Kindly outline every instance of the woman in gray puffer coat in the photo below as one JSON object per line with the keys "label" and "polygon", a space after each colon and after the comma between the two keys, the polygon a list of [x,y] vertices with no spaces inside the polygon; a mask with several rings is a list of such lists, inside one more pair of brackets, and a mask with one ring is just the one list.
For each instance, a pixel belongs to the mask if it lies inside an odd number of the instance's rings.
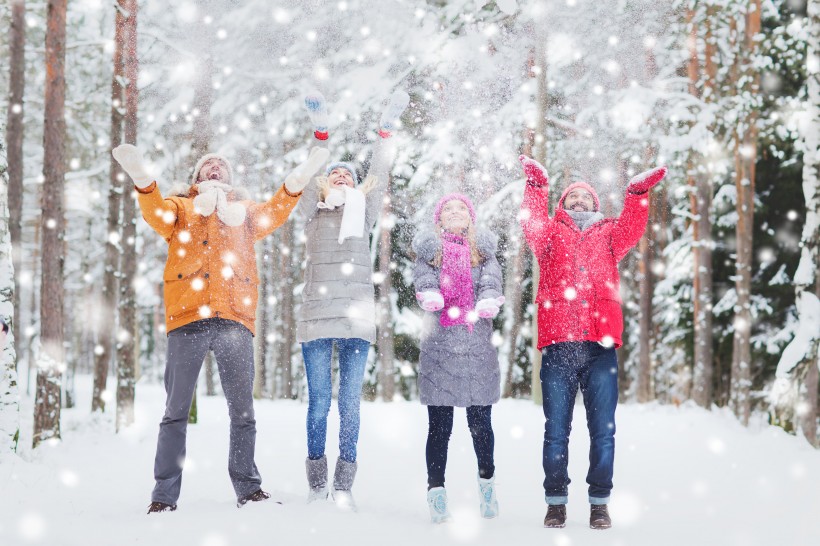
{"label": "woman in gray puffer coat", "polygon": [[432,522],[439,523],[449,519],[444,479],[449,439],[452,430],[454,406],[465,407],[478,463],[481,517],[494,518],[499,513],[494,487],[494,436],[491,423],[491,407],[500,398],[500,373],[497,352],[492,343],[492,322],[504,300],[502,293],[502,273],[496,257],[497,238],[493,233],[475,229],[475,211],[468,197],[460,194],[450,194],[439,200],[434,213],[435,233],[419,233],[412,242],[415,255],[414,284],[421,307],[430,313],[425,315],[421,339],[418,381],[421,403],[428,406],[429,425],[426,452],[428,475],[428,501]]}
{"label": "woman in gray puffer coat", "polygon": [[[341,507],[356,510],[351,491],[357,468],[357,447],[360,420],[359,409],[363,378],[370,345],[376,338],[375,307],[370,248],[370,236],[382,207],[392,155],[389,145],[390,130],[406,106],[409,97],[401,91],[394,94],[381,119],[379,137],[374,145],[368,174],[360,186],[355,167],[351,163],[337,162],[329,164],[325,177],[319,178],[305,189],[297,209],[306,220],[306,265],[301,307],[297,311],[297,341],[301,343],[308,383],[309,401],[307,416],[307,435],[308,453],[306,469],[309,486],[308,502],[328,498],[328,466],[325,452],[327,421],[332,395],[332,378],[331,361],[334,344],[339,357],[339,379],[338,406],[340,419],[339,448],[332,489],[333,498]],[[306,98],[318,139],[327,139],[327,127],[323,124],[324,98],[318,93]]]}

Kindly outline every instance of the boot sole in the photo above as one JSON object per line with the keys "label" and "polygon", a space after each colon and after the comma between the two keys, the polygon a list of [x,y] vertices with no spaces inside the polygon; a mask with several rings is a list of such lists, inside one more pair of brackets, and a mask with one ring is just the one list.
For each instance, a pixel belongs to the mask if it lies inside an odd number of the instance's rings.
{"label": "boot sole", "polygon": [[567,525],[564,523],[560,524],[553,524],[555,525],[544,524],[544,528],[563,528]]}

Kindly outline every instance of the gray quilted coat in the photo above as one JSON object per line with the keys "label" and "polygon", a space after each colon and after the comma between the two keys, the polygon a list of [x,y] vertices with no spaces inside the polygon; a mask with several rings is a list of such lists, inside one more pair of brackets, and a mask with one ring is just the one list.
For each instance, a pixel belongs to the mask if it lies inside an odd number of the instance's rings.
{"label": "gray quilted coat", "polygon": [[[494,404],[500,398],[500,372],[497,352],[491,341],[492,333],[492,319],[479,318],[471,333],[465,325],[442,327],[439,321],[440,312],[425,312],[421,338],[418,383],[421,404],[425,405],[469,407],[475,405],[483,406]],[[477,244],[484,261],[472,268],[472,274],[475,302],[487,298],[495,298],[502,295],[502,273],[496,257],[497,237],[489,231],[478,230]],[[414,271],[414,284],[416,292],[429,291],[439,291],[440,268],[430,265],[441,245],[440,239],[434,233],[420,233],[415,238],[412,245],[417,256]]]}
{"label": "gray quilted coat", "polygon": [[384,139],[379,139],[374,146],[369,173],[378,177],[378,184],[366,196],[365,232],[363,238],[348,238],[340,245],[338,241],[344,206],[332,210],[318,209],[319,191],[317,183],[313,180],[305,189],[296,210],[306,219],[306,265],[301,305],[297,311],[297,341],[301,343],[322,338],[362,338],[372,343],[376,340],[375,304],[369,236],[380,213],[387,183],[389,154]]}

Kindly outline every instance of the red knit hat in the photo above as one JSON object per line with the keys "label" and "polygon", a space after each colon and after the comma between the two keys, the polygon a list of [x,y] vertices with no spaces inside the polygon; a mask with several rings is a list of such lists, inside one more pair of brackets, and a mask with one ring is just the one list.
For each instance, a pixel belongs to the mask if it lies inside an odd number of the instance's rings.
{"label": "red knit hat", "polygon": [[564,190],[560,197],[558,204],[558,208],[564,208],[564,201],[566,197],[572,190],[577,189],[583,189],[587,191],[592,195],[595,206],[595,211],[600,210],[600,205],[598,196],[594,189],[587,183],[582,181],[580,181],[571,184]]}
{"label": "red knit hat", "polygon": [[443,196],[436,206],[434,214],[434,223],[438,224],[439,222],[443,206],[448,202],[454,199],[462,201],[467,207],[473,223],[476,223],[476,215],[474,207],[470,199],[465,195],[457,193],[454,193]]}

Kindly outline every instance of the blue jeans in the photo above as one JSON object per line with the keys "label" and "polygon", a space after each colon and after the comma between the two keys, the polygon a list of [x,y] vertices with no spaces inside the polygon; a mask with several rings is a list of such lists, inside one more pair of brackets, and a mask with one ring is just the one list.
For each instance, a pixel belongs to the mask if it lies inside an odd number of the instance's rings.
{"label": "blue jeans", "polygon": [[331,363],[333,344],[336,344],[339,357],[339,383],[338,406],[340,418],[339,446],[341,459],[351,463],[356,462],[356,452],[360,423],[360,401],[365,367],[370,345],[368,341],[357,338],[324,338],[302,343],[302,350],[308,383],[309,401],[307,416],[307,431],[308,457],[313,460],[320,459],[325,453],[327,426],[327,417],[330,409],[332,396]]}
{"label": "blue jeans", "polygon": [[618,394],[618,366],[615,348],[605,348],[595,342],[586,341],[582,342],[562,342],[545,347],[542,351],[543,358],[540,374],[545,420],[545,431],[543,449],[544,487],[547,504],[566,504],[568,499],[568,444],[576,394],[580,386],[583,397],[590,439],[589,468],[587,477],[589,500],[590,504],[607,504],[613,484],[615,417]]}

